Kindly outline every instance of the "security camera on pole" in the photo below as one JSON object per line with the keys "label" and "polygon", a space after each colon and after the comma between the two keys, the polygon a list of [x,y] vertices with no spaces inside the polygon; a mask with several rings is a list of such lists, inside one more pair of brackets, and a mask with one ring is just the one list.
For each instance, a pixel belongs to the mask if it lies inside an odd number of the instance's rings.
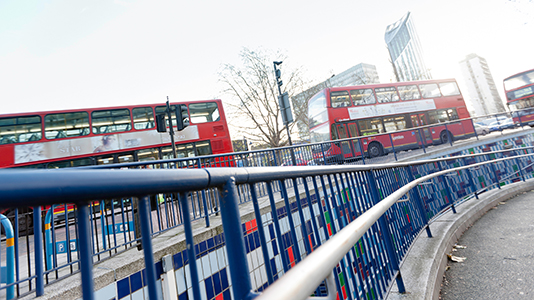
{"label": "security camera on pole", "polygon": [[[278,97],[280,109],[282,117],[283,123],[286,127],[288,138],[289,145],[292,146],[292,143],[290,135],[289,124],[293,122],[293,118],[288,94],[286,91],[282,95],[281,87],[283,83],[281,79],[281,70],[276,67],[282,63],[282,61],[274,61],[274,67],[277,84],[279,93],[279,97]],[[291,155],[293,166],[296,166],[296,161],[293,148],[290,148]]]}

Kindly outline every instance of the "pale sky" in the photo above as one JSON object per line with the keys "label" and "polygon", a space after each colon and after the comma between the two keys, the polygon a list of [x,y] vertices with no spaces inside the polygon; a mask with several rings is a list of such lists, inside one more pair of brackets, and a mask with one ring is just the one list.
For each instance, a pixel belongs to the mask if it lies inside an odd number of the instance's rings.
{"label": "pale sky", "polygon": [[282,66],[303,66],[305,78],[318,83],[361,62],[376,65],[381,82],[390,82],[393,77],[384,38],[385,28],[411,11],[425,56],[425,61],[434,79],[455,78],[462,83],[458,62],[473,52],[487,60],[498,89],[502,96],[502,79],[515,73],[534,68],[534,2],[530,0],[454,0],[440,1],[418,0],[401,1],[395,0],[309,1],[273,0],[269,1],[203,0],[193,1],[91,0],[0,0],[0,114],[6,113],[156,103],[165,103],[167,95],[173,101],[224,98],[217,74],[224,63],[239,64],[239,52],[245,47],[254,50],[259,48],[283,51],[288,57]]}

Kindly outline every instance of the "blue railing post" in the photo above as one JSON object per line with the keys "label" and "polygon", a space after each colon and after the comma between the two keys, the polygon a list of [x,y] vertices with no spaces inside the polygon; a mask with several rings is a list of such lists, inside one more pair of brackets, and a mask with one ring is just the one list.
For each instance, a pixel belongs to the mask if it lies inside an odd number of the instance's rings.
{"label": "blue railing post", "polygon": [[365,156],[364,154],[363,145],[361,141],[361,138],[358,138],[358,142],[360,146],[360,151],[363,164],[365,165],[365,160],[364,156]]}
{"label": "blue railing post", "polygon": [[453,145],[453,136],[451,132],[447,129],[447,124],[445,124],[446,132],[449,139],[449,142],[452,148]]}
{"label": "blue railing post", "polygon": [[396,153],[394,146],[394,142],[392,138],[392,134],[391,133],[387,134],[389,135],[391,146],[392,144],[392,150],[394,154],[395,160],[396,161],[398,161]]}
{"label": "blue railing post", "polygon": [[[495,168],[494,163],[490,163],[489,165],[490,165],[492,173],[495,175],[495,181],[498,188],[499,189],[501,189],[501,187],[498,175]],[[487,154],[488,160],[492,161],[491,160],[491,157],[488,155]]]}
{"label": "blue railing post", "polygon": [[[452,194],[451,194],[447,178],[447,175],[440,175],[443,181],[447,197],[450,202],[452,212],[455,214],[457,213],[455,207],[454,202],[452,198]],[[441,163],[438,162],[437,164],[439,172],[440,171],[442,171]]]}
{"label": "blue railing post", "polygon": [[474,130],[475,136],[477,139],[478,141],[479,139],[479,137],[476,131],[476,129],[475,125],[473,121],[473,119],[470,119]]}
{"label": "blue railing post", "polygon": [[210,222],[209,218],[208,207],[205,192],[205,190],[201,190],[203,191],[201,192],[204,209],[205,218],[206,226],[206,227],[210,227]]}
{"label": "blue railing post", "polygon": [[[306,227],[306,222],[304,216],[300,197],[299,193],[298,184],[296,178],[292,178],[295,195],[295,200],[297,204],[298,212],[301,224],[301,232],[303,237],[303,241],[307,255],[308,255],[312,252],[311,245],[309,239],[309,234]],[[305,181],[304,184],[308,184]]]}
{"label": "blue railing post", "polygon": [[91,300],[95,299],[94,296],[93,269],[93,262],[91,241],[92,237],[90,229],[90,222],[89,203],[85,203],[77,205],[78,238],[80,260],[81,270],[82,288],[83,300]]}
{"label": "blue railing post", "polygon": [[281,193],[284,199],[284,201],[287,213],[289,225],[290,227],[290,236],[292,240],[294,247],[294,256],[296,263],[300,262],[301,260],[300,250],[298,246],[298,241],[296,235],[296,231],[291,210],[291,206],[289,202],[289,199],[286,186],[284,181],[280,179],[281,189]]}
{"label": "blue railing post", "polygon": [[154,260],[153,253],[151,228],[149,220],[151,212],[150,207],[150,196],[145,196],[138,199],[139,213],[138,213],[140,224],[142,237],[141,240],[143,248],[144,260],[145,260],[146,276],[147,281],[149,298],[158,300],[158,295],[156,285],[156,273]]}
{"label": "blue railing post", "polygon": [[230,267],[230,274],[232,283],[233,297],[238,300],[250,299],[255,295],[252,290],[246,253],[238,204],[238,195],[234,176],[231,177],[220,190],[221,195],[220,199],[221,213],[224,233],[227,250],[227,254]]}
{"label": "blue railing post", "polygon": [[261,248],[264,262],[269,284],[271,284],[274,282],[273,273],[271,269],[270,264],[267,246],[261,213],[258,201],[256,190],[254,184],[249,184],[253,204],[257,227],[260,240]]}
{"label": "blue railing post", "polygon": [[43,241],[42,226],[41,207],[39,206],[33,208],[34,240],[34,257],[35,261],[36,289],[36,297],[44,295],[44,266],[42,248],[43,250],[43,246],[42,239]]}
{"label": "blue railing post", "polygon": [[[7,286],[15,282],[15,262],[14,239],[14,233],[12,225],[8,218],[0,214],[1,223],[5,231],[6,243],[6,277],[7,277],[5,281]],[[15,296],[14,290],[15,286],[12,285],[7,288],[6,293],[6,299],[13,299]]]}
{"label": "blue railing post", "polygon": [[418,129],[418,134],[420,138],[422,147],[423,149],[423,151],[426,155],[426,150],[425,146],[426,140],[426,136],[424,140],[423,141],[423,137],[421,133],[421,128]]}
{"label": "blue railing post", "polygon": [[270,204],[273,220],[275,230],[276,238],[276,242],[282,261],[283,268],[285,273],[287,273],[289,269],[289,260],[283,248],[282,243],[283,240],[281,232],[280,224],[278,219],[278,215],[276,205],[274,198],[274,194],[272,188],[272,182],[266,182],[267,191],[269,198]]}
{"label": "blue railing post", "polygon": [[180,205],[182,212],[182,222],[183,222],[186,241],[187,252],[189,261],[189,267],[191,278],[193,295],[195,299],[201,299],[200,289],[199,285],[198,272],[196,260],[196,256],[194,244],[194,238],[193,234],[188,201],[188,194],[183,192],[179,194],[179,199]]}
{"label": "blue railing post", "polygon": [[[392,266],[391,266],[395,272],[398,272],[396,278],[396,282],[400,293],[405,293],[406,291],[403,280],[401,274],[397,256],[395,251],[394,242],[388,225],[385,218],[386,218],[387,213],[381,216],[378,221],[383,231],[384,239],[386,245],[386,249]],[[367,173],[370,187],[371,195],[375,204],[381,201],[378,194],[378,188],[376,184],[376,180],[372,169]]]}
{"label": "blue railing post", "polygon": [[[471,187],[475,195],[476,199],[480,199],[479,198],[477,191],[476,186],[474,183],[470,169],[467,169],[465,170],[468,176],[468,179]],[[468,165],[466,160],[464,157],[463,160],[464,166],[466,166]]]}
{"label": "blue railing post", "polygon": [[[432,235],[428,222],[428,218],[425,206],[419,194],[419,186],[417,186],[414,192],[413,192],[416,204],[422,216],[425,223],[425,227],[427,234],[427,235],[431,239]],[[406,167],[408,178],[408,182],[412,182],[414,179],[413,173],[410,166]]]}

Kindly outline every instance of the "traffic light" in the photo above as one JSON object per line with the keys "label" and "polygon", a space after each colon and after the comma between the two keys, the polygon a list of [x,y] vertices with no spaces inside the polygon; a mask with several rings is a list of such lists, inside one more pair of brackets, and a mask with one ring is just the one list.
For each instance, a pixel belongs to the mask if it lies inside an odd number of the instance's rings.
{"label": "traffic light", "polygon": [[178,106],[175,112],[176,114],[177,126],[177,130],[180,131],[184,129],[188,126],[189,126],[189,117],[187,107],[186,105],[178,105]]}
{"label": "traffic light", "polygon": [[167,128],[165,122],[165,115],[163,114],[157,114],[156,117],[156,126],[157,132],[166,132],[167,130]]}
{"label": "traffic light", "polygon": [[281,113],[283,121],[283,124],[286,125],[293,122],[293,118],[290,104],[289,100],[289,96],[287,92],[286,92],[281,95],[280,95],[278,99]]}

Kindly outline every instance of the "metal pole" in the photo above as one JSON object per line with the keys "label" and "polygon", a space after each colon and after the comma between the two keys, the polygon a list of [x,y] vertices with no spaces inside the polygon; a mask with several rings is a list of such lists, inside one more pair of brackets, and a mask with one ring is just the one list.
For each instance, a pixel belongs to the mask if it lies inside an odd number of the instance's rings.
{"label": "metal pole", "polygon": [[150,215],[150,196],[145,196],[140,198],[138,202],[139,208],[139,217],[141,228],[142,237],[141,240],[143,248],[144,260],[145,260],[146,276],[147,281],[149,298],[152,299],[159,299],[158,296],[156,284],[156,273],[153,254],[152,240],[151,230],[149,221]]}
{"label": "metal pole", "polygon": [[[80,247],[79,251],[80,259],[82,283],[82,292],[84,300],[91,300],[95,299],[94,296],[93,267],[91,240],[92,237],[90,229],[90,222],[89,203],[84,203],[77,206],[78,237],[78,242]],[[66,247],[69,247],[68,243]]]}
{"label": "metal pole", "polygon": [[[239,300],[250,299],[253,294],[244,241],[238,204],[238,194],[234,177],[231,177],[220,190],[221,195],[220,202],[222,220],[227,250],[228,262],[229,262],[233,293],[233,298]],[[268,261],[264,263],[268,266]]]}
{"label": "metal pole", "polygon": [[36,287],[36,297],[44,295],[44,266],[42,248],[43,250],[43,241],[42,227],[41,220],[42,222],[41,211],[41,205],[33,208],[34,230],[34,249],[35,265],[35,269],[36,281],[35,279]]}
{"label": "metal pole", "polygon": [[187,252],[189,260],[189,266],[192,283],[192,288],[194,299],[201,299],[197,264],[196,260],[196,256],[194,244],[194,239],[192,226],[191,222],[190,215],[188,200],[188,194],[183,192],[179,194],[180,207],[182,208],[182,213],[183,223],[186,240]]}
{"label": "metal pole", "polygon": [[171,114],[171,109],[168,96],[167,95],[166,110],[167,115],[169,122],[169,132],[172,146],[173,154],[173,158],[177,158],[176,152],[176,148],[174,140],[174,134],[172,121]]}
{"label": "metal pole", "polygon": [[[273,62],[275,73],[279,94],[280,97],[282,97],[281,87],[282,83],[282,82],[277,79],[279,79],[277,75],[278,70],[277,68],[277,64],[279,64],[282,62]],[[289,126],[289,122],[285,122],[286,131],[287,131],[289,145],[292,146],[292,142],[290,134]],[[290,150],[293,166],[296,166],[296,159],[294,153],[294,149],[292,148],[290,148]]]}

